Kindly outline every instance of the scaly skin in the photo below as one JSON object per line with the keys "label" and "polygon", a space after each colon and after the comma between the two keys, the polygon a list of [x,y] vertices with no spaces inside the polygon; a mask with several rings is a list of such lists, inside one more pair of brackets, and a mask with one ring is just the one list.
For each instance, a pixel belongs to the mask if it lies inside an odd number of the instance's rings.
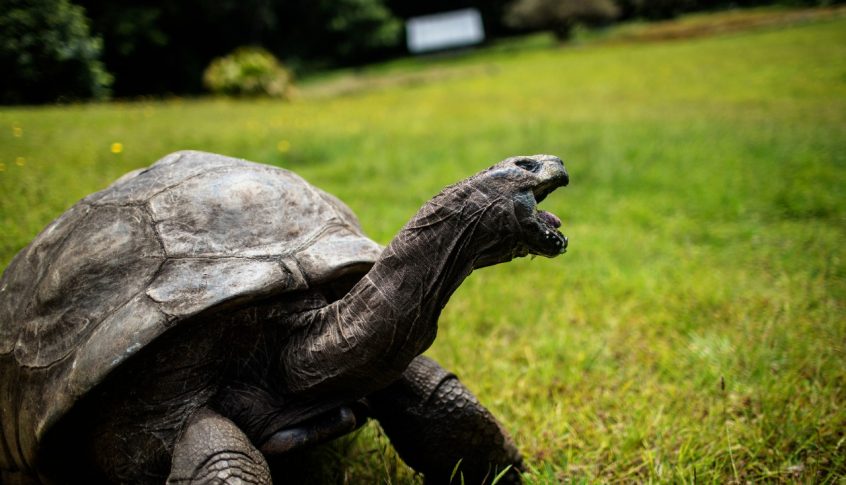
{"label": "scaly skin", "polygon": [[398,381],[369,398],[373,413],[403,460],[411,467],[423,473],[427,484],[448,484],[455,470],[454,483],[461,483],[460,476],[469,484],[491,483],[494,477],[507,467],[511,467],[497,483],[506,484],[520,483],[520,472],[523,468],[521,456],[512,440],[493,416],[457,378],[429,358],[422,356],[415,359]]}
{"label": "scaly skin", "polygon": [[262,455],[238,427],[228,419],[207,408],[203,408],[194,414],[187,425],[173,452],[172,467],[167,481],[167,485],[215,484],[215,485],[248,483],[258,485],[268,485],[272,483],[267,463]]}

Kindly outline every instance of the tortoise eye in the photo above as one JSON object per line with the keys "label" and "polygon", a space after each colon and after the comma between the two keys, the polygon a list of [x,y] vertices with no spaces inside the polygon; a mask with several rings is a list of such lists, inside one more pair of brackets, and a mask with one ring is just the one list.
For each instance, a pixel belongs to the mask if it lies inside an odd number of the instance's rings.
{"label": "tortoise eye", "polygon": [[525,170],[529,171],[533,173],[537,173],[540,169],[540,165],[537,161],[530,159],[523,159],[515,161],[515,165]]}

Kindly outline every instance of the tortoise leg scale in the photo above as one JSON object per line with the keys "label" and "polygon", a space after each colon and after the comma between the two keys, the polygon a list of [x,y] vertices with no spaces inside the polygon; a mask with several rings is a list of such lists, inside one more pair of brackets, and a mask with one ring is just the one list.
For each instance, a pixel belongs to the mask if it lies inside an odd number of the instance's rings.
{"label": "tortoise leg scale", "polygon": [[522,458],[514,443],[494,417],[458,379],[455,375],[445,370],[434,361],[422,355],[411,363],[400,379],[385,389],[369,396],[372,416],[377,419],[402,459],[410,466],[423,474],[427,484],[461,483],[461,474],[467,484],[491,483],[496,476],[507,467],[511,467],[500,479],[499,484],[521,484]]}
{"label": "tortoise leg scale", "polygon": [[167,480],[167,484],[235,484],[268,485],[272,483],[268,466],[262,454],[252,445],[247,437],[233,422],[208,408],[203,408],[192,416],[174,449],[170,474]]}

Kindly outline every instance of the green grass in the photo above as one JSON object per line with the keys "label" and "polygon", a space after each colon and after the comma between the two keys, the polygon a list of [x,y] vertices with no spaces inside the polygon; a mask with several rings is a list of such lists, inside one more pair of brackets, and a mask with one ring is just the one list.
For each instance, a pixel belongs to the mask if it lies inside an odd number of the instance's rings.
{"label": "green grass", "polygon": [[[638,481],[716,483],[758,481],[841,483],[846,479],[846,173],[846,19],[832,18],[789,27],[661,43],[588,43],[574,49],[535,45],[515,50],[499,48],[467,56],[404,63],[385,72],[448,72],[348,94],[309,96],[321,83],[304,85],[301,100],[288,104],[270,101],[183,100],[0,110],[0,264],[2,268],[43,226],[84,195],[101,188],[121,174],[181,148],[202,149],[289,167],[350,203],[373,238],[385,244],[424,201],[442,187],[512,154],[546,152],[561,155],[573,182],[542,205],[562,216],[572,249],[558,260],[526,259],[477,272],[458,290],[442,316],[439,335],[429,354],[458,373],[510,430],[527,458],[529,483]],[[359,437],[326,452],[343,467],[334,477],[352,483],[415,483],[419,480],[397,460],[375,426],[367,426]],[[123,153],[110,153],[113,142],[123,143]]]}

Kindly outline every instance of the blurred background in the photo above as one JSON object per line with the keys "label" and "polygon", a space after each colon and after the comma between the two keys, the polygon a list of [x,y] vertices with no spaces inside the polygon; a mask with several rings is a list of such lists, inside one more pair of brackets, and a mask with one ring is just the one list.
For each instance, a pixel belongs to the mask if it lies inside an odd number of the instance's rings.
{"label": "blurred background", "polygon": [[[360,0],[258,0],[206,2],[192,1],[181,2],[80,0],[3,0],[0,21],[0,68],[5,72],[0,83],[0,103],[29,103],[151,95],[181,95],[202,93],[205,88],[218,91],[251,91],[248,80],[229,80],[241,85],[222,87],[224,70],[261,71],[268,76],[307,76],[334,68],[355,66],[408,55],[405,22],[416,17],[470,8],[480,17],[486,42],[539,30],[552,31],[560,42],[569,40],[578,28],[610,25],[616,21],[670,19],[684,13],[770,4],[799,6],[828,5],[830,0],[488,0],[442,1]],[[284,89],[278,86],[252,87],[252,91],[284,97]],[[273,62],[272,55],[283,62],[275,72]],[[239,51],[225,62],[217,58]]]}
{"label": "blurred background", "polygon": [[[463,2],[391,0],[196,1],[0,0],[0,195],[0,269],[48,223],[85,195],[104,188],[121,175],[180,149],[204,150],[288,168],[344,200],[358,215],[367,234],[383,245],[441,188],[514,154],[550,153],[563,157],[572,181],[541,204],[562,218],[571,249],[558,259],[526,258],[477,271],[457,290],[442,315],[437,339],[428,354],[456,373],[501,420],[527,457],[526,483],[842,483],[846,478],[846,71],[846,6],[827,1],[615,0],[504,0]],[[397,457],[374,423],[354,436],[318,451],[314,462],[297,457],[314,483],[422,483]]]}

